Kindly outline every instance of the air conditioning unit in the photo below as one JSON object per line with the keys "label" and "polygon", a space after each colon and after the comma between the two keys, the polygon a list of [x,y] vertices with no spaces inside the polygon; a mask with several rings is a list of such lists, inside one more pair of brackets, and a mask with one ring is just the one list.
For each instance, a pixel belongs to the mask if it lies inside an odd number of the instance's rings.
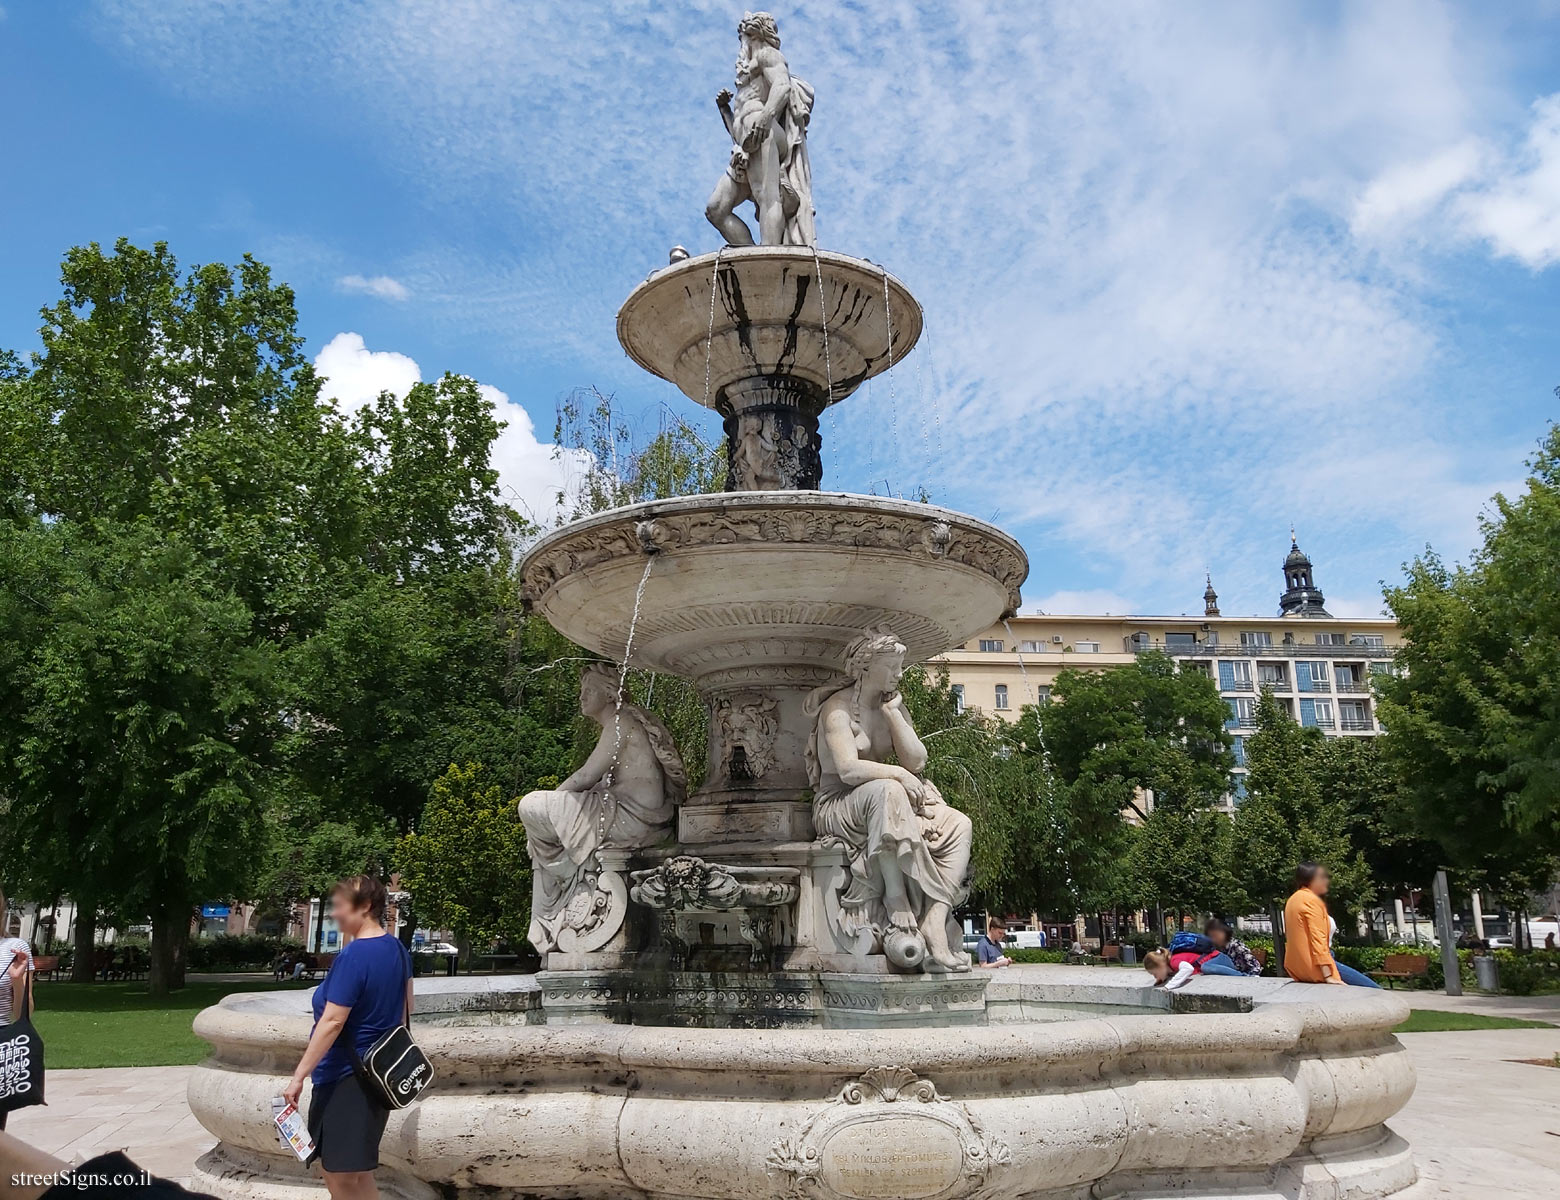
{"label": "air conditioning unit", "polygon": [[1063,637],[1060,635],[1052,635],[1051,640],[1052,644],[1059,645],[1063,644]]}

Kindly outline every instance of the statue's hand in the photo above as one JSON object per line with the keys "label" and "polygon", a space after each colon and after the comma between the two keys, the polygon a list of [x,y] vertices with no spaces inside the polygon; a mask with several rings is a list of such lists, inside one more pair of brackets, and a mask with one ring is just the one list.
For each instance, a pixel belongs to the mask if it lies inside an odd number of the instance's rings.
{"label": "statue's hand", "polygon": [[724,88],[717,94],[716,101],[717,105],[722,108],[729,107],[733,98],[733,92],[728,88]]}
{"label": "statue's hand", "polygon": [[925,800],[926,789],[922,780],[907,770],[901,768],[899,779],[914,810],[919,813]]}

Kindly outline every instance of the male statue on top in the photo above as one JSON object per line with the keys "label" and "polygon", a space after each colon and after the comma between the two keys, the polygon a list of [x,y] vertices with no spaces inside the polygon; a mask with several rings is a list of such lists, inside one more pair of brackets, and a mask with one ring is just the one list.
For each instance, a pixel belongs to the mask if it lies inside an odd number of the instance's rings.
{"label": "male statue on top", "polygon": [[792,76],[780,49],[780,37],[772,14],[746,13],[738,25],[740,51],[735,70],[736,94],[724,88],[717,97],[716,105],[733,143],[729,164],[706,204],[706,216],[732,246],[753,246],[753,235],[735,209],[750,200],[757,211],[761,245],[813,246],[816,242],[806,135],[814,94],[810,85]]}

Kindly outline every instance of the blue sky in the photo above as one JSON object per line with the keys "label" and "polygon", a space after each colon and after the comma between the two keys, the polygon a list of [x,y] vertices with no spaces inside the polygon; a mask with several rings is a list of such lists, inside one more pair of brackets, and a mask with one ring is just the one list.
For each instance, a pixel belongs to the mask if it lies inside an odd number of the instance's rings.
{"label": "blue sky", "polygon": [[[928,331],[913,356],[825,417],[827,487],[913,493],[999,522],[1023,539],[1033,564],[1025,602],[1054,611],[1194,611],[1210,568],[1228,614],[1273,611],[1292,522],[1335,612],[1377,612],[1379,583],[1428,542],[1458,558],[1476,542],[1476,516],[1493,491],[1513,488],[1556,406],[1560,361],[1560,3],[1400,4],[829,3],[777,8],[790,66],[817,88],[811,140],[820,245],[885,263],[925,306]],[[510,424],[498,452],[506,487],[534,504],[564,470],[546,447],[559,395],[579,384],[615,391],[649,429],[663,408],[699,413],[670,386],[633,369],[614,339],[615,308],[674,243],[714,250],[701,208],[728,148],[711,101],[730,76],[739,6],[713,3],[522,4],[501,0],[94,0],[0,0],[0,104],[6,136],[0,200],[0,346],[34,348],[38,307],[57,296],[57,260],[72,243],[166,239],[186,264],[257,254],[298,290],[303,330],[343,403],[451,369],[482,380]]]}

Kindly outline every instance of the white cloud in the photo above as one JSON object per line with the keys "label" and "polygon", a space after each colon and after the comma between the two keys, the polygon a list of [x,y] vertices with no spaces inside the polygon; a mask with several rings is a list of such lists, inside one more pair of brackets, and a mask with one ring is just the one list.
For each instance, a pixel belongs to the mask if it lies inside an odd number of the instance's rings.
{"label": "white cloud", "polygon": [[[556,446],[538,441],[532,416],[503,391],[490,385],[478,384],[479,393],[493,406],[496,418],[504,424],[492,448],[492,464],[499,476],[499,489],[505,500],[538,525],[550,525],[557,514],[559,495],[571,498],[578,481],[593,461],[587,451],[567,449],[560,452]],[[333,337],[316,356],[315,369],[327,379],[322,392],[346,413],[373,401],[385,390],[400,398],[421,379],[420,367],[412,358],[394,351],[369,351],[360,333],[342,332]]]}
{"label": "white cloud", "polygon": [[358,274],[349,274],[338,279],[337,284],[344,291],[368,295],[382,300],[403,301],[409,299],[411,292],[403,283],[389,276],[383,275],[368,277]]}
{"label": "white cloud", "polygon": [[1041,613],[1057,615],[1104,614],[1126,615],[1134,611],[1133,602],[1120,594],[1107,589],[1088,589],[1084,590],[1063,590],[1055,591],[1023,607],[1022,611],[1026,613]]}
{"label": "white cloud", "polygon": [[384,391],[401,397],[422,378],[418,364],[407,356],[391,351],[369,351],[360,333],[342,332],[333,337],[321,350],[315,360],[316,369],[325,379],[323,394],[334,401],[340,410],[350,412],[374,401]]}
{"label": "white cloud", "polygon": [[1423,217],[1451,193],[1476,177],[1484,164],[1485,148],[1476,140],[1465,140],[1439,151],[1424,159],[1393,166],[1373,180],[1355,204],[1350,224],[1356,234],[1371,235]]}
{"label": "white cloud", "polygon": [[1532,108],[1532,120],[1522,151],[1480,191],[1467,196],[1461,208],[1470,229],[1487,240],[1497,254],[1517,259],[1535,271],[1560,262],[1560,92],[1537,101]]}
{"label": "white cloud", "polygon": [[[1110,588],[1110,605],[1195,606],[1206,565],[1255,611],[1273,609],[1288,522],[1297,516],[1337,535],[1309,546],[1326,577],[1361,595],[1425,542],[1461,538],[1473,508],[1452,513],[1449,498],[1488,494],[1510,469],[1468,434],[1463,395],[1435,394],[1449,325],[1413,253],[1382,253],[1385,237],[1447,220],[1477,195],[1480,236],[1538,263],[1546,253],[1549,142],[1542,119],[1520,161],[1500,152],[1491,117],[1509,92],[1498,26],[1456,6],[1409,0],[1327,8],[1260,5],[941,5],[900,0],[875,6],[803,4],[780,18],[791,67],[817,87],[811,155],[822,244],[888,264],[926,305],[927,335],[911,360],[825,417],[827,484],[860,488],[879,480],[1009,524],[1035,552],[1036,592],[1060,547]],[[317,110],[419,190],[432,211],[454,213],[393,266],[431,328],[486,337],[504,353],[613,387],[629,402],[693,407],[628,366],[613,339],[613,315],[625,292],[676,243],[714,249],[701,206],[727,150],[709,96],[730,77],[735,12],[724,3],[521,6],[499,0],[321,6],[298,0],[98,0],[100,34],[121,53],[195,99],[245,110],[289,87],[302,122]],[[1308,483],[1320,467],[1336,475],[1325,489]]]}

